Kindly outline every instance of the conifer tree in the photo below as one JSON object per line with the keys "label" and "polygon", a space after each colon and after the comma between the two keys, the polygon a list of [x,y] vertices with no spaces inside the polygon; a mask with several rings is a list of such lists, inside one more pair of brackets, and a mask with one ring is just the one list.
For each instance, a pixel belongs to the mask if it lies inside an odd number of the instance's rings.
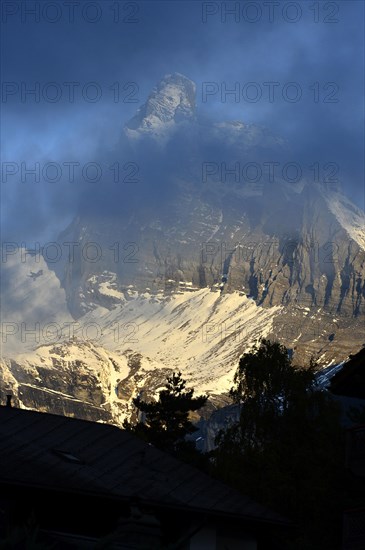
{"label": "conifer tree", "polygon": [[195,448],[193,442],[186,441],[186,437],[197,430],[189,418],[190,413],[199,409],[207,402],[207,396],[202,396],[194,397],[194,389],[186,389],[186,382],[182,377],[181,371],[173,374],[167,378],[166,387],[159,392],[159,400],[147,402],[138,397],[133,399],[133,403],[143,415],[144,421],[133,426],[128,422],[124,422],[124,427],[131,430],[156,446],[167,451],[174,452]]}

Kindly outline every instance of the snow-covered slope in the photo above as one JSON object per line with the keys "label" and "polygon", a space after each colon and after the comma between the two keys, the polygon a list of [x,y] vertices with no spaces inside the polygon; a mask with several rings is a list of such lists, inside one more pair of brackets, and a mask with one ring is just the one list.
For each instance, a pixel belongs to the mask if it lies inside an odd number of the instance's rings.
{"label": "snow-covered slope", "polygon": [[116,354],[92,343],[78,340],[74,337],[71,341],[39,346],[33,351],[21,354],[11,359],[3,359],[1,367],[1,384],[6,393],[13,393],[17,406],[80,417],[93,420],[110,421],[121,424],[129,410],[130,402],[117,393],[119,382],[128,378],[130,371],[127,358]]}
{"label": "snow-covered slope", "polygon": [[[95,288],[99,288],[99,293],[109,299],[107,307],[97,307],[75,321],[68,313],[65,307],[64,291],[56,287],[54,274],[44,262],[42,275],[29,283],[28,271],[34,262],[34,258],[27,256],[27,263],[20,262],[16,270],[16,258],[10,263],[20,303],[26,302],[29,309],[25,310],[27,317],[13,317],[17,322],[15,331],[3,325],[3,354],[25,364],[49,364],[48,350],[60,344],[68,346],[67,353],[70,359],[80,351],[72,346],[75,337],[78,342],[87,342],[104,349],[121,355],[127,351],[137,352],[151,361],[160,368],[179,369],[186,375],[191,383],[204,390],[220,393],[229,389],[239,355],[251,346],[256,339],[271,332],[273,318],[280,313],[282,307],[262,308],[242,292],[222,294],[219,284],[212,288],[194,289],[191,285],[181,284],[178,290],[166,295],[162,292],[153,295],[148,292],[140,293],[130,288],[124,293],[114,289],[115,274],[110,274],[109,281],[93,276]],[[44,350],[47,355],[40,358]]]}
{"label": "snow-covered slope", "polygon": [[257,306],[254,300],[247,298],[243,293],[237,292],[221,295],[220,292],[205,288],[195,291],[188,291],[169,296],[144,294],[135,296],[116,305],[111,311],[102,308],[98,308],[84,316],[80,321],[84,327],[96,325],[100,326],[100,343],[106,348],[120,353],[130,349],[137,351],[159,363],[175,370],[181,370],[192,385],[203,391],[220,393],[226,391],[231,387],[233,374],[237,366],[238,357],[246,350],[261,336],[267,335],[271,330],[273,317],[279,314],[281,307],[264,308]]}
{"label": "snow-covered slope", "polygon": [[355,241],[360,246],[362,250],[365,250],[365,213],[362,211],[353,204],[343,195],[339,193],[334,193],[328,199],[328,205],[331,211],[347,233],[349,237]]}
{"label": "snow-covered slope", "polygon": [[92,291],[99,294],[99,301],[105,298],[105,306],[98,306],[75,321],[67,311],[64,291],[60,286],[56,276],[43,259],[20,250],[5,265],[4,271],[6,287],[9,293],[2,316],[2,340],[1,385],[4,391],[13,393],[18,406],[79,416],[90,419],[120,423],[133,413],[132,399],[142,390],[153,396],[164,384],[168,373],[180,370],[197,391],[218,395],[228,391],[231,386],[238,359],[260,336],[267,335],[272,327],[273,318],[280,313],[281,307],[263,308],[258,306],[242,292],[222,293],[222,285],[200,289],[182,281],[168,296],[163,291],[156,294],[137,292],[131,284],[124,292],[118,290],[115,273],[91,276]]}

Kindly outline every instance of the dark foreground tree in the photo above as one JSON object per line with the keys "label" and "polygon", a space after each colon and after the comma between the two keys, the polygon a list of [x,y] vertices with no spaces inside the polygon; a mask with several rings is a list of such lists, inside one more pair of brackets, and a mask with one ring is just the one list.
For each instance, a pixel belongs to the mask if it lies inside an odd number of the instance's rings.
{"label": "dark foreground tree", "polygon": [[186,389],[186,382],[182,377],[181,372],[174,374],[167,378],[166,387],[159,392],[159,397],[158,401],[147,402],[138,397],[132,400],[140,412],[143,419],[135,425],[125,422],[124,427],[132,431],[161,449],[181,455],[194,453],[195,447],[194,442],[185,440],[187,436],[193,433],[197,430],[189,418],[190,414],[204,406],[207,400],[207,396],[194,397],[194,389]]}
{"label": "dark foreground tree", "polygon": [[284,346],[264,339],[249,353],[244,354],[240,361],[231,395],[236,403],[241,405],[240,421],[218,435],[214,459],[216,475],[237,487],[250,496],[291,518],[298,527],[291,540],[283,541],[282,548],[322,550],[340,548],[343,498],[343,445],[339,408],[328,394],[319,390],[315,382],[315,364],[306,369],[293,366]]}

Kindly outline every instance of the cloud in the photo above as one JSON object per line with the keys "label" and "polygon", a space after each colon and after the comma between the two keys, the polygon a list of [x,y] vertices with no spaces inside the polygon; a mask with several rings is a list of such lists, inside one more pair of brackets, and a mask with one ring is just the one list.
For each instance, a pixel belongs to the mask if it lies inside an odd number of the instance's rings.
{"label": "cloud", "polygon": [[[3,162],[35,164],[78,162],[78,176],[71,182],[65,169],[59,182],[44,181],[40,183],[21,182],[14,176],[2,181],[2,217],[3,239],[44,238],[63,228],[81,207],[92,213],[116,215],[131,208],[137,208],[141,201],[156,203],[161,208],[171,192],[170,175],[185,156],[180,154],[186,145],[183,136],[177,136],[166,154],[161,157],[152,149],[145,149],[143,156],[131,150],[125,141],[119,139],[124,124],[145,100],[153,86],[167,73],[180,72],[197,82],[197,108],[201,116],[216,120],[240,120],[263,125],[290,141],[292,160],[310,164],[337,161],[345,190],[360,206],[364,206],[363,171],[364,132],[363,127],[363,2],[338,2],[340,12],[333,14],[319,2],[319,13],[311,12],[307,2],[297,2],[303,13],[297,22],[289,23],[283,14],[293,18],[293,12],[286,13],[282,1],[272,23],[265,10],[257,23],[244,20],[242,8],[238,19],[228,15],[224,23],[221,3],[179,2],[137,2],[136,23],[123,21],[133,16],[132,9],[121,2],[120,23],[113,23],[113,2],[96,3],[102,8],[101,20],[92,24],[79,15],[87,3],[81,2],[72,24],[63,10],[61,20],[53,24],[43,18],[36,24],[30,15],[24,25],[18,15],[10,16],[4,26],[3,41],[6,51],[3,72],[3,82],[17,84],[20,88],[3,103]],[[139,164],[141,181],[134,185],[115,185],[111,168],[117,161],[127,175],[124,165],[135,162]],[[104,167],[102,181],[92,183],[79,175],[85,165],[94,162]],[[248,101],[243,92],[251,81],[261,88],[263,96],[256,102]],[[207,101],[202,102],[202,90],[205,82],[215,82],[219,91]],[[285,98],[285,94],[296,90],[284,86],[294,82],[300,87],[303,96],[296,103]],[[222,101],[221,89],[235,87],[238,82],[240,97],[228,96]],[[22,82],[27,90],[40,84],[39,103],[30,93],[22,98]],[[202,13],[208,4],[219,11],[203,22]],[[269,102],[267,82],[280,83],[275,87],[276,99]],[[70,100],[70,85],[74,82],[74,101]],[[60,100],[52,102],[52,96],[61,90]],[[101,97],[93,102],[93,97],[101,90]],[[325,23],[325,17],[339,21]]]}

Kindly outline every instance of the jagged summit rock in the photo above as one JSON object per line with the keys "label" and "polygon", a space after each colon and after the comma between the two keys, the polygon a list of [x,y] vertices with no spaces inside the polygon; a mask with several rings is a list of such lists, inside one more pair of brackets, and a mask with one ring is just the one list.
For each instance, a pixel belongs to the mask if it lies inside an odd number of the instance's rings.
{"label": "jagged summit rock", "polygon": [[244,148],[251,157],[256,147],[265,148],[268,153],[273,149],[277,151],[287,147],[285,140],[275,135],[267,128],[254,124],[249,124],[240,120],[216,121],[197,112],[196,105],[196,84],[189,78],[176,72],[164,76],[149,95],[146,102],[139,108],[134,116],[125,124],[123,135],[131,143],[137,142],[142,138],[147,138],[162,148],[166,145],[171,137],[181,129],[184,133],[184,142],[198,141],[198,147],[216,147],[225,155],[228,147],[233,155],[241,155]]}
{"label": "jagged summit rock", "polygon": [[194,120],[195,114],[195,102],[196,86],[194,82],[180,73],[167,74],[158,84],[149,96],[145,104],[140,107],[134,117],[126,124],[125,129],[128,136],[132,137],[139,134],[159,134],[177,123]]}

